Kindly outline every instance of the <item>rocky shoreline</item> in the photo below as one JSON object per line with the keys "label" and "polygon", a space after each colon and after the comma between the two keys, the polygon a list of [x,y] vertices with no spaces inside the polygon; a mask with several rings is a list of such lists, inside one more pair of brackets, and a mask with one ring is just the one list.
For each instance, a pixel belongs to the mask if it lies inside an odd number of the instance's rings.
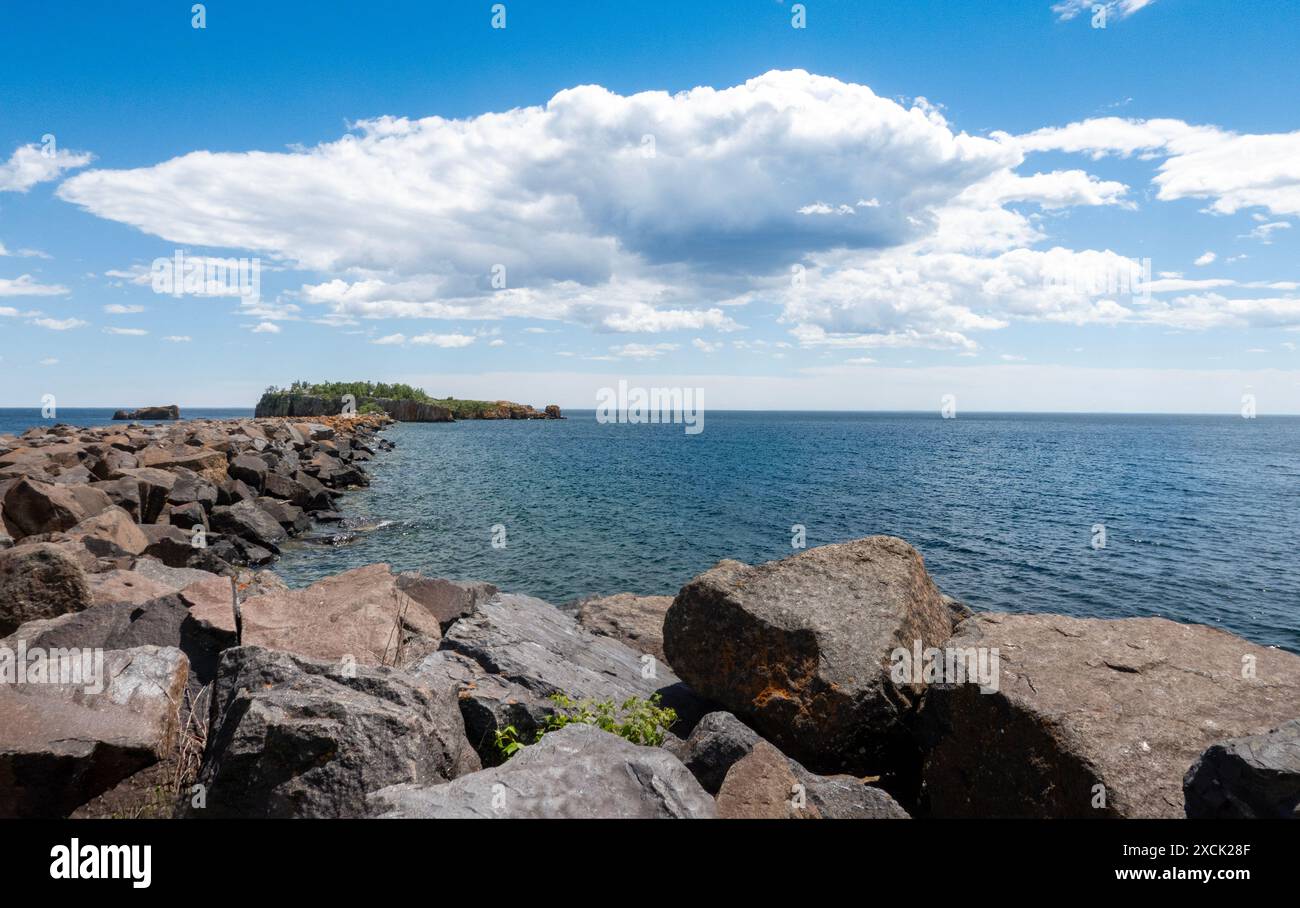
{"label": "rocky shoreline", "polygon": [[[381,435],[391,416],[193,420],[85,429],[59,425],[0,438],[0,816],[879,818],[989,816],[1078,817],[1295,816],[1300,791],[1300,657],[1216,630],[1154,618],[1110,620],[969,611],[936,588],[919,553],[900,538],[878,536],[810,549],[762,566],[725,561],[686,583],[675,597],[592,596],[568,610],[482,582],[428,577],[371,564],[292,591],[268,568],[287,539],[341,519],[338,497],[368,481],[362,464],[391,445]],[[574,702],[622,705],[650,702],[675,710],[676,722],[646,745],[644,729],[560,721]],[[60,677],[70,658],[100,668],[88,676]]]}

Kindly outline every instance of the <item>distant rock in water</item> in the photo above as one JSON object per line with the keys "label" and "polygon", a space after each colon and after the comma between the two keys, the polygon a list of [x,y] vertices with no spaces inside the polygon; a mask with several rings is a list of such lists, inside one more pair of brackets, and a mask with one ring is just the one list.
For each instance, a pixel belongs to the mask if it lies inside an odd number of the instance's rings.
{"label": "distant rock in water", "polygon": [[113,415],[113,420],[180,420],[180,413],[178,405],[169,405],[167,406],[146,407],[133,410],[119,409]]}

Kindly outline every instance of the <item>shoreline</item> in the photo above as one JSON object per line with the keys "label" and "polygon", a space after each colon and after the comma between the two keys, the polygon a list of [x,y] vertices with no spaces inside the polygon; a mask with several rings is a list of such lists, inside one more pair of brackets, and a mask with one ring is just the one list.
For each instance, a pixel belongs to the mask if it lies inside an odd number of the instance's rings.
{"label": "shoreline", "polygon": [[[1251,790],[1225,800],[1223,786],[1251,782],[1216,746],[1280,734],[1300,706],[1300,656],[1250,643],[1225,631],[1155,618],[1083,619],[1047,614],[973,613],[935,588],[919,552],[899,538],[880,536],[817,547],[757,566],[726,560],[684,584],[677,596],[589,595],[564,608],[479,581],[394,573],[384,564],[364,565],[291,591],[272,569],[283,542],[340,520],[339,500],[369,481],[363,465],[393,446],[382,435],[390,416],[200,420],[86,427],[58,424],[0,438],[0,512],[9,542],[0,546],[0,653],[74,647],[97,652],[107,669],[98,693],[68,682],[0,684],[0,766],[48,766],[36,776],[1,773],[0,816],[115,815],[162,783],[170,796],[148,808],[164,816],[478,816],[477,792],[507,775],[546,789],[546,767],[563,739],[606,777],[649,759],[673,795],[613,787],[593,800],[553,791],[584,815],[617,815],[632,802],[656,816],[1179,816],[1267,808]],[[593,702],[660,697],[679,717],[654,745],[628,748],[613,735],[565,730],[539,736],[562,710],[552,694]],[[322,736],[345,758],[325,763],[284,743]],[[497,747],[506,728],[539,739],[508,761]],[[255,769],[267,761],[300,765],[283,780],[267,780]],[[785,777],[806,788],[807,804],[790,807]],[[313,719],[326,705],[349,718],[345,728]],[[536,816],[537,804],[523,803],[508,815]],[[971,675],[952,676],[969,651]],[[392,757],[418,745],[410,764]]]}

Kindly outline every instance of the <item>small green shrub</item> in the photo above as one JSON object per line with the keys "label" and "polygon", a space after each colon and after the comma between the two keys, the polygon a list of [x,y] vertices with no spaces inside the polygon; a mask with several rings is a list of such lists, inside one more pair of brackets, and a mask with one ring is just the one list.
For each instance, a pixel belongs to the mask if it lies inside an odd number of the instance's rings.
{"label": "small green shrub", "polygon": [[[656,746],[662,744],[665,734],[678,718],[674,709],[661,706],[661,697],[657,692],[648,699],[632,697],[617,705],[613,700],[598,701],[593,699],[576,700],[558,692],[549,698],[557,707],[556,712],[549,717],[545,726],[537,731],[532,743],[539,741],[545,734],[575,723],[592,725],[639,745]],[[511,758],[524,744],[515,726],[509,726],[496,732],[495,744],[503,760]]]}

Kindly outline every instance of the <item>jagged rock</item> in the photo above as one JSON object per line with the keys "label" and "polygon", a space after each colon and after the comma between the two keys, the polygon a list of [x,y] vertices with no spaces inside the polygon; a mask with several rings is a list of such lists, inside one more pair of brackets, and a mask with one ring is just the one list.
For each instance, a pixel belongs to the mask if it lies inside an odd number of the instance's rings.
{"label": "jagged rock", "polygon": [[718,816],[727,819],[905,819],[909,816],[888,794],[851,776],[820,777],[809,773],[769,743],[760,739],[755,742],[753,749],[730,768],[717,795]]}
{"label": "jagged rock", "polygon": [[256,491],[262,490],[269,470],[267,463],[261,458],[253,455],[240,455],[229,462],[228,471],[230,477],[244,483]]}
{"label": "jagged rock", "polygon": [[433,687],[400,671],[362,665],[345,672],[338,664],[318,662],[292,654],[245,646],[225,651],[213,694],[210,733],[198,782],[207,788],[206,808],[191,810],[191,815],[217,817],[343,817],[364,815],[366,794],[399,783],[436,784],[479,769],[479,761],[466,741],[459,709],[450,690]]}
{"label": "jagged rock", "polygon": [[167,500],[173,507],[194,504],[198,504],[204,512],[209,511],[218,504],[218,490],[216,485],[210,481],[197,476],[183,476],[178,479],[167,495]]}
{"label": "jagged rock", "polygon": [[235,505],[214,507],[208,522],[215,532],[231,534],[275,554],[279,554],[279,545],[287,539],[287,534],[277,521],[260,508],[254,501],[242,501]]}
{"label": "jagged rock", "polygon": [[208,528],[207,515],[202,505],[195,500],[184,504],[175,504],[169,505],[167,513],[169,524],[183,530],[191,530],[196,527]]}
{"label": "jagged rock", "polygon": [[52,617],[88,607],[92,600],[86,574],[77,561],[55,544],[37,543],[8,549],[0,550],[0,635],[7,635],[27,621]]}
{"label": "jagged rock", "polygon": [[1263,818],[1300,819],[1300,718],[1282,724],[1266,733],[1231,739],[1211,746],[1195,762],[1184,777],[1184,796],[1187,816],[1193,818]]}
{"label": "jagged rock", "polygon": [[68,530],[84,519],[95,515],[112,506],[112,501],[104,492],[89,485],[60,485],[35,481],[23,478],[11,485],[5,494],[3,502],[3,518],[12,535],[17,537]]}
{"label": "jagged rock", "polygon": [[153,524],[166,506],[168,495],[177,482],[177,477],[167,471],[150,467],[140,467],[120,471],[120,475],[112,478],[119,479],[123,478],[135,480],[137,484],[139,507],[139,511],[136,515],[140,524]]}
{"label": "jagged rock", "polygon": [[149,544],[149,540],[136,524],[128,512],[118,506],[110,506],[94,516],[86,518],[68,530],[68,536],[75,540],[80,540],[85,547],[98,557],[114,557],[122,555],[142,555]]}
{"label": "jagged rock", "polygon": [[590,633],[569,616],[540,599],[516,594],[502,593],[480,604],[476,612],[453,623],[441,646],[473,658],[489,672],[522,687],[540,700],[559,692],[577,699],[615,700],[621,702],[630,697],[648,697],[659,691],[666,706],[674,707],[681,718],[680,734],[707,710],[667,667],[613,639]]}
{"label": "jagged rock", "polygon": [[471,658],[449,650],[439,650],[428,655],[413,665],[410,670],[412,674],[427,680],[430,684],[453,689],[457,695],[468,739],[485,764],[500,763],[501,756],[495,745],[496,733],[510,727],[514,728],[520,740],[530,741],[558,709],[553,702],[539,697],[521,686],[489,673]]}
{"label": "jagged rock", "polygon": [[711,818],[717,814],[712,799],[678,760],[660,748],[639,746],[588,725],[575,724],[545,735],[540,742],[518,751],[508,762],[440,785],[403,784],[381,789],[369,798],[372,809],[384,818]]}
{"label": "jagged rock", "polygon": [[384,563],[351,570],[328,578],[304,589],[275,592],[247,599],[242,605],[243,643],[293,652],[304,656],[338,663],[346,657],[361,665],[406,665],[436,649],[441,635],[437,621],[397,587],[396,578]]}
{"label": "jagged rock", "polygon": [[998,682],[986,694],[974,683],[929,687],[921,717],[928,753],[924,768],[924,791],[932,815],[996,817],[1180,817],[1184,815],[1183,775],[1208,746],[1230,737],[1259,734],[1293,718],[1300,699],[1300,655],[1255,645],[1218,629],[1151,618],[1113,620],[983,613],[963,622],[949,647],[998,653]]}
{"label": "jagged rock", "polygon": [[702,717],[685,742],[679,757],[706,790],[712,794],[717,794],[731,766],[750,754],[762,738],[731,713],[717,710]]}
{"label": "jagged rock", "polygon": [[[739,715],[783,751],[818,772],[850,771],[855,774],[904,773],[918,761],[904,722],[914,705],[909,692],[892,684],[888,670],[891,651],[919,640],[924,648],[941,644],[952,630],[951,615],[917,551],[900,538],[877,536],[808,550],[783,560],[753,567],[726,560],[683,586],[665,618],[664,644],[669,663],[693,689]],[[912,781],[895,779],[893,783],[906,788]]]}
{"label": "jagged rock", "polygon": [[179,709],[188,674],[187,658],[177,649],[147,646],[103,653],[101,688],[83,682],[94,675],[93,658],[88,673],[72,683],[0,684],[0,817],[61,817],[138,770],[169,754],[175,745]]}
{"label": "jagged rock", "polygon": [[117,479],[91,483],[91,487],[104,492],[114,505],[126,510],[136,521],[140,523],[141,510],[140,486],[136,480],[130,477],[121,477]]}
{"label": "jagged rock", "polygon": [[231,479],[218,484],[218,497],[217,504],[225,506],[236,504],[243,501],[252,501],[257,497],[257,493],[241,480]]}
{"label": "jagged rock", "polygon": [[312,527],[311,521],[302,509],[290,503],[267,497],[261,497],[255,500],[255,504],[273,519],[291,536],[297,536],[309,531]]}
{"label": "jagged rock", "polygon": [[498,588],[492,584],[475,581],[457,581],[438,578],[426,578],[415,572],[402,572],[397,579],[398,588],[412,598],[437,620],[444,633],[458,620],[474,613],[480,602],[486,601],[499,592]]}
{"label": "jagged rock", "polygon": [[127,603],[139,605],[176,591],[170,586],[131,570],[119,570],[87,575],[87,580],[90,586],[92,605],[98,606],[115,603]]}
{"label": "jagged rock", "polygon": [[577,617],[580,624],[592,632],[618,640],[639,651],[653,655],[662,661],[666,661],[663,649],[663,631],[664,617],[673,601],[671,596],[642,596],[630,593],[622,593],[609,596],[587,598],[581,602]]}

